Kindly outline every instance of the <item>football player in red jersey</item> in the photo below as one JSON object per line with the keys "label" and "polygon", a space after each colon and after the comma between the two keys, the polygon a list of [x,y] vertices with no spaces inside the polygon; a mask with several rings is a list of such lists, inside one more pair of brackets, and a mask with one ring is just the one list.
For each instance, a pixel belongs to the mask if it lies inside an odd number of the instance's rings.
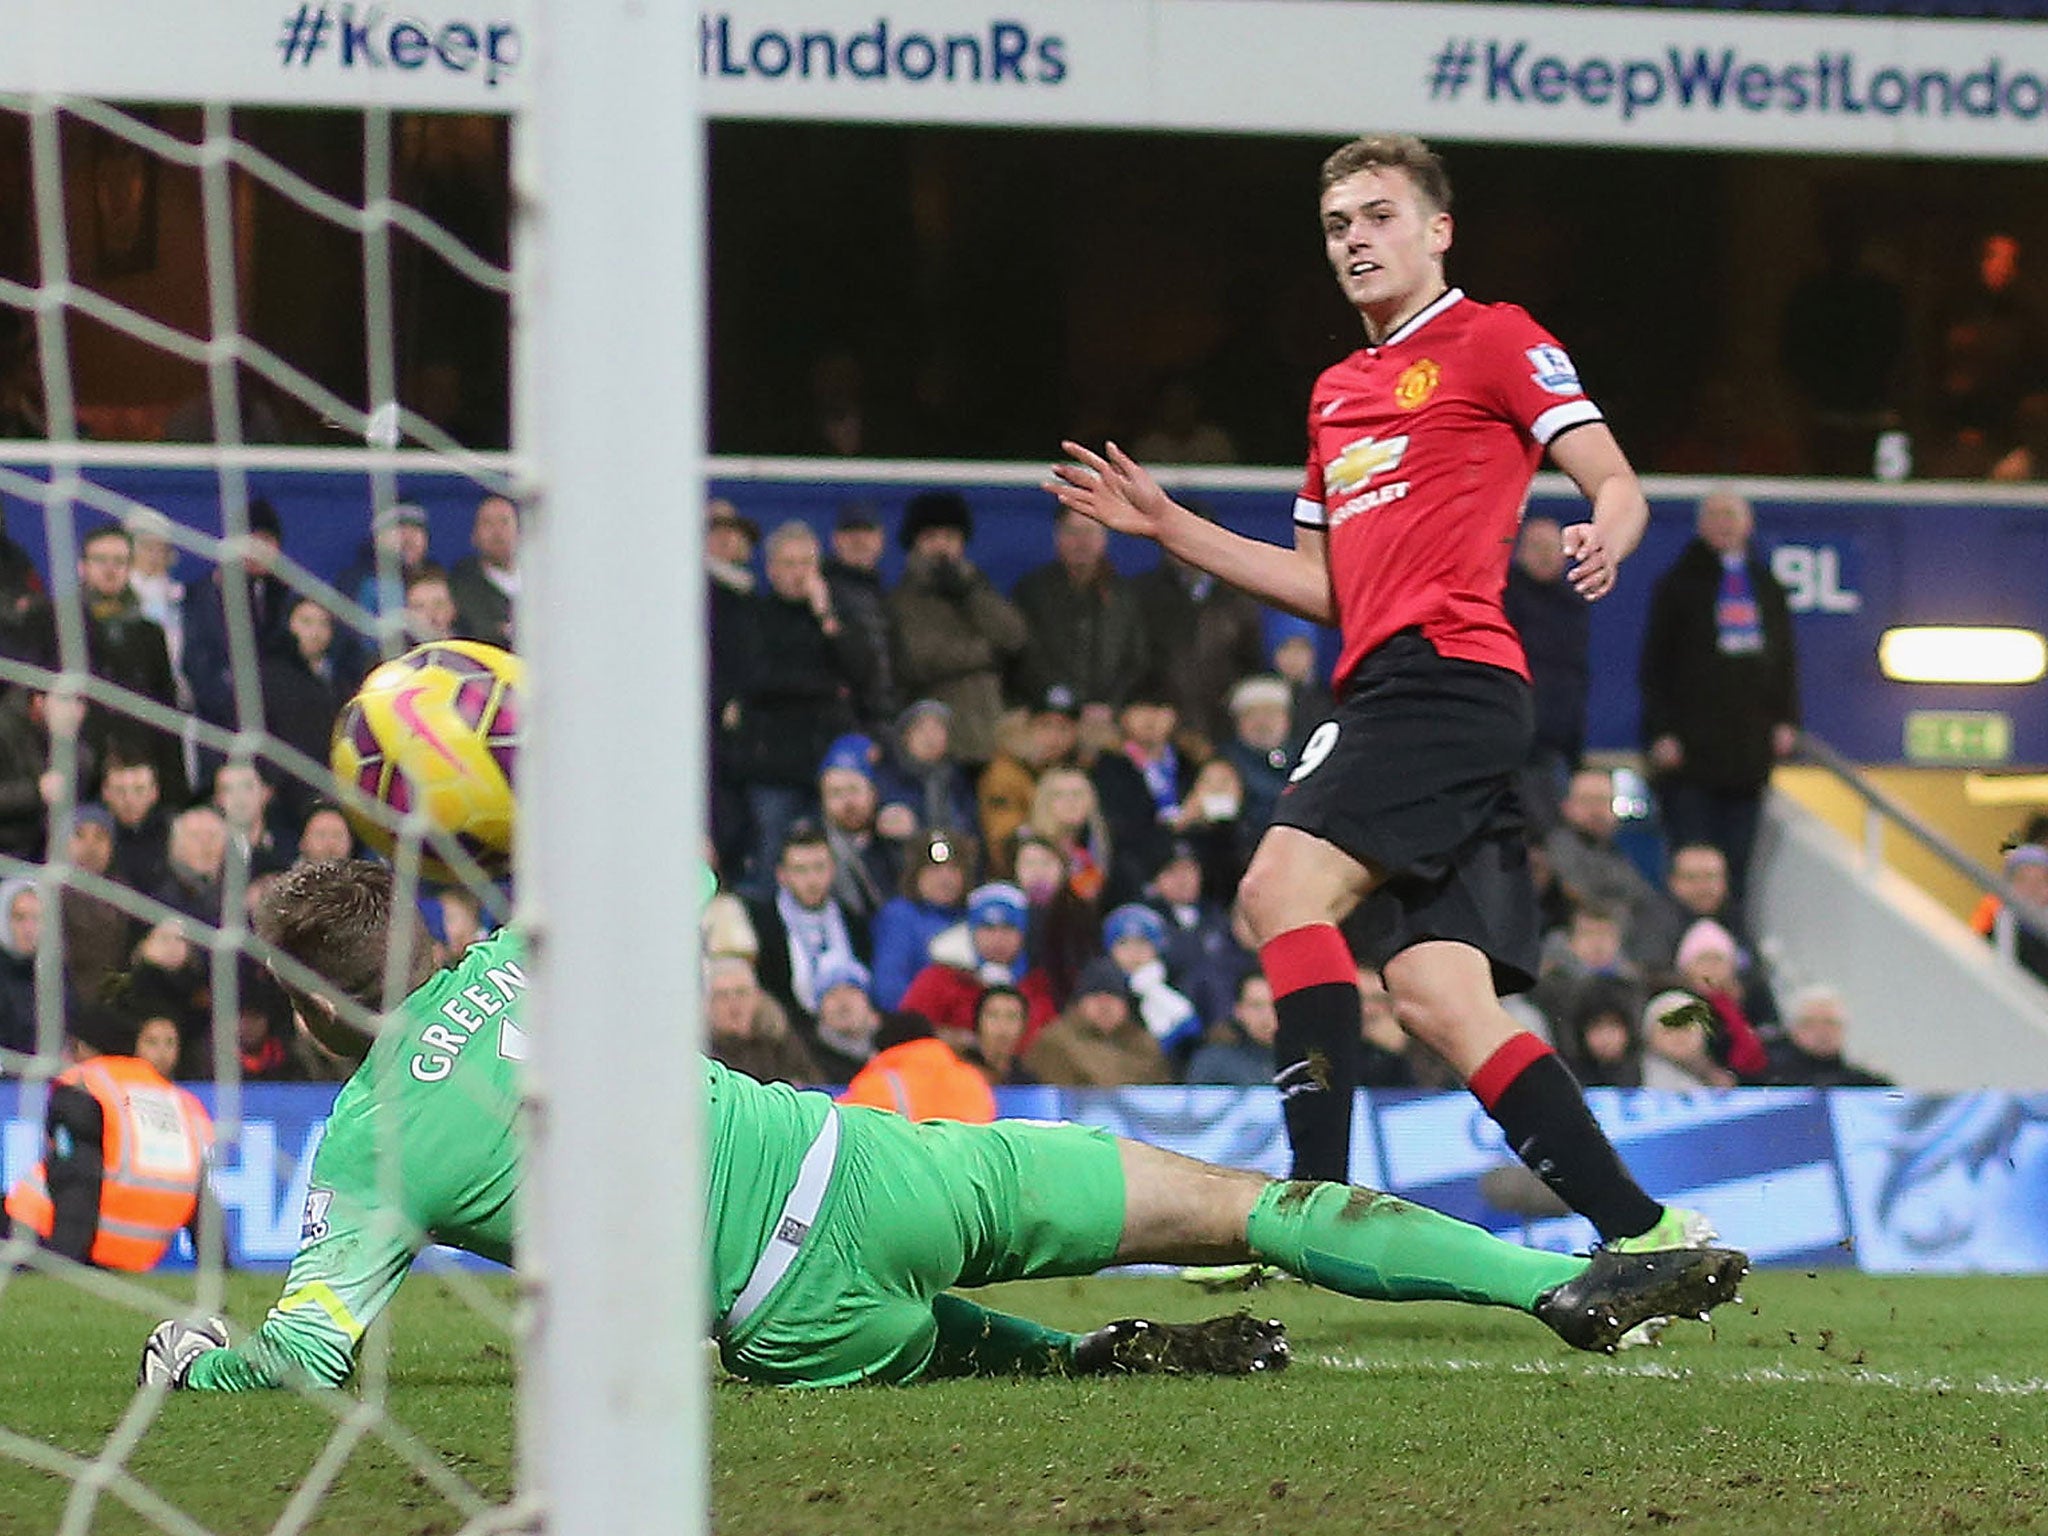
{"label": "football player in red jersey", "polygon": [[[1573,586],[1589,601],[1605,594],[1648,521],[1640,484],[1560,344],[1517,306],[1476,302],[1445,282],[1444,263],[1453,238],[1449,182],[1435,153],[1413,136],[1385,134],[1345,144],[1323,163],[1320,213],[1326,258],[1365,329],[1366,345],[1319,377],[1309,404],[1310,455],[1291,549],[1238,535],[1182,507],[1113,442],[1100,454],[1070,441],[1046,488],[1065,506],[1141,537],[1271,604],[1342,631],[1335,712],[1310,734],[1239,892],[1280,1012],[1278,1077],[1298,1177],[1344,1178],[1360,1028],[1355,964],[1381,969],[1404,1028],[1453,1064],[1526,1163],[1612,1245],[1649,1249],[1705,1240],[1705,1218],[1652,1200],[1630,1177],[1556,1053],[1516,1024],[1497,999],[1532,983],[1540,934],[1514,777],[1534,730],[1527,664],[1501,604],[1508,563],[1528,485],[1545,451],[1591,502],[1592,518],[1563,530]],[[1338,925],[1351,920],[1357,961]]]}

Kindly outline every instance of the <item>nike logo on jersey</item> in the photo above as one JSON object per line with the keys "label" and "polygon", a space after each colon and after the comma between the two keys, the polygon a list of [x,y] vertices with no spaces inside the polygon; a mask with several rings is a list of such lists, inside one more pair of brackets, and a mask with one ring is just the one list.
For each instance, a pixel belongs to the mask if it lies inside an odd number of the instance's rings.
{"label": "nike logo on jersey", "polygon": [[1327,419],[1337,412],[1346,402],[1344,397],[1337,397],[1326,402],[1320,407],[1319,416],[1323,419]]}

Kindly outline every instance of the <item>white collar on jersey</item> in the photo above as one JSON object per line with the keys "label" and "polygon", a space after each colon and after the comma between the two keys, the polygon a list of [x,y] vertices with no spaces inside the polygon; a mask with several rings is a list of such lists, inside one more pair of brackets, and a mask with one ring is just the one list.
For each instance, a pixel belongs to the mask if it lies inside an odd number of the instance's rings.
{"label": "white collar on jersey", "polygon": [[1400,342],[1406,339],[1431,320],[1462,300],[1464,296],[1462,289],[1451,287],[1377,343],[1376,347],[1383,348]]}

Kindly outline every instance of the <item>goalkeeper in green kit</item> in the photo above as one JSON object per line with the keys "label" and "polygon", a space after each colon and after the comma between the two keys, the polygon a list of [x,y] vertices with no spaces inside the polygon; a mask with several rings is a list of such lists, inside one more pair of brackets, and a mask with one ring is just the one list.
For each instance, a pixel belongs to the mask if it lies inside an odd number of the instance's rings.
{"label": "goalkeeper in green kit", "polygon": [[[709,1197],[706,1241],[716,1333],[725,1367],[746,1380],[795,1386],[907,1381],[930,1375],[1275,1370],[1288,1362],[1281,1327],[1240,1314],[1187,1325],[1125,1320],[1076,1336],[977,1306],[951,1289],[1032,1277],[1086,1275],[1114,1263],[1218,1264],[1256,1260],[1353,1296],[1381,1300],[1446,1299],[1524,1310],[1578,1348],[1610,1351],[1629,1328],[1653,1318],[1699,1315],[1733,1297],[1747,1259],[1725,1248],[1572,1257],[1522,1247],[1395,1197],[1345,1185],[1277,1182],[1072,1125],[920,1123],[747,1078],[697,1056],[674,1068],[703,1074],[708,1108]],[[272,888],[258,921],[263,938],[324,982],[319,992],[287,986],[302,1022],[330,1049],[351,1043],[362,1064],[339,1094],[312,1169],[300,1249],[278,1301],[258,1332],[232,1348],[218,1321],[161,1323],[144,1348],[141,1379],[190,1389],[227,1390],[344,1381],[361,1338],[429,1242],[511,1262],[522,1161],[518,1118],[526,982],[517,933],[502,931],[436,971],[424,928],[410,933],[413,990],[370,1037],[344,1022],[381,998],[394,918],[417,925],[409,908],[395,912],[391,871],[372,862],[341,861],[293,867]]]}

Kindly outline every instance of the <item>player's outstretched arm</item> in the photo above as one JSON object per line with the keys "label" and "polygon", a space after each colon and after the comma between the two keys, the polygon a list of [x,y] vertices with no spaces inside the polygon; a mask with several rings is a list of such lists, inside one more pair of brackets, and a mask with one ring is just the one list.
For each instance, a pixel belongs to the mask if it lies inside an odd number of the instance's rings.
{"label": "player's outstretched arm", "polygon": [[1572,562],[1570,578],[1574,587],[1585,599],[1596,600],[1612,589],[1621,563],[1636,549],[1648,522],[1648,507],[1641,485],[1610,430],[1601,422],[1581,424],[1553,440],[1550,449],[1551,460],[1576,483],[1593,507],[1592,522],[1568,525],[1563,532],[1564,551]]}
{"label": "player's outstretched arm", "polygon": [[1171,554],[1227,582],[1263,602],[1318,623],[1335,624],[1336,613],[1321,531],[1298,528],[1298,542],[1293,549],[1245,537],[1208,520],[1171,499],[1151,474],[1111,441],[1100,454],[1069,440],[1061,446],[1071,459],[1052,468],[1052,478],[1041,485],[1068,509],[1082,513],[1115,532],[1153,539]]}
{"label": "player's outstretched arm", "polygon": [[309,1193],[305,1241],[294,1259],[282,1295],[259,1330],[238,1345],[193,1349],[163,1378],[171,1387],[218,1391],[247,1391],[291,1385],[339,1386],[353,1370],[354,1353],[370,1323],[387,1306],[420,1249],[421,1241],[400,1229],[399,1219],[390,1213],[353,1206],[316,1185]]}

